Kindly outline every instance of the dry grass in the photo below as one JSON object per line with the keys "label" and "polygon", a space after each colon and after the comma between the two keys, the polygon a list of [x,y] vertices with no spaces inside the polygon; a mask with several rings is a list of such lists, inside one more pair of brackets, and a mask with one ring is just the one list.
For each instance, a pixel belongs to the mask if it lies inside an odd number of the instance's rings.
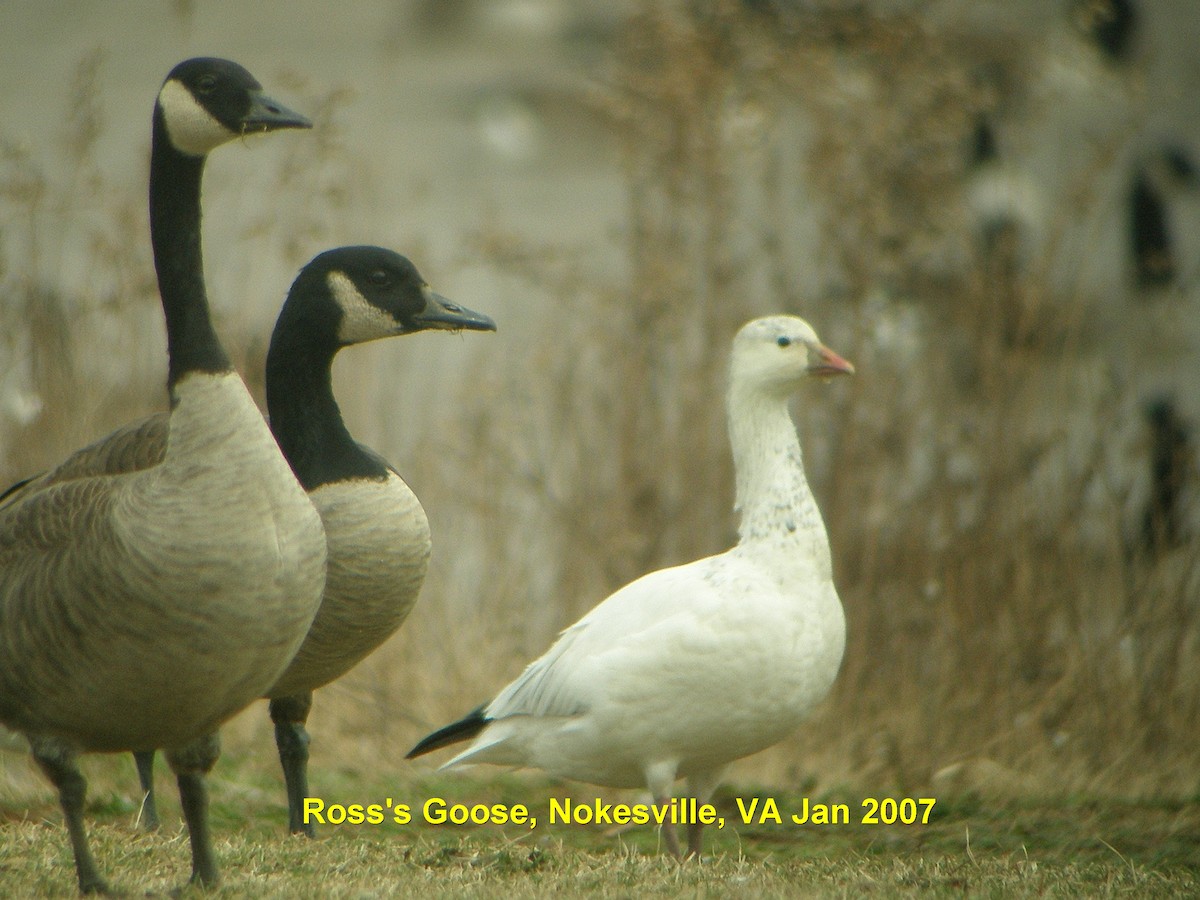
{"label": "dry grass", "polygon": [[870,16],[857,5],[815,3],[775,30],[727,3],[652,4],[628,25],[606,86],[593,98],[613,126],[630,192],[620,275],[597,278],[585,258],[492,232],[480,238],[480,254],[571,304],[515,370],[483,398],[466,447],[442,476],[469,466],[488,493],[445,500],[476,511],[469,528],[445,539],[468,557],[445,564],[394,653],[395,696],[430,726],[486,697],[561,628],[618,585],[650,569],[721,550],[734,536],[722,395],[726,344],[738,322],[780,308],[805,315],[861,369],[853,383],[806,392],[797,409],[810,474],[827,520],[851,634],[845,664],[833,700],[795,742],[742,771],[787,780],[808,772],[870,788],[927,786],[944,767],[996,763],[1035,783],[1134,793],[1195,791],[1197,549],[1187,544],[1160,560],[1139,555],[1136,544],[1145,455],[1139,442],[1141,387],[1112,331],[1146,309],[1056,287],[1048,273],[1086,264],[1069,253],[1109,210],[1098,198],[1121,152],[1102,141],[1072,183],[1039,247],[1013,247],[1010,223],[988,239],[970,210],[966,150],[977,118],[1029,93],[1027,49],[944,33],[915,15]]}
{"label": "dry grass", "polygon": [[[662,855],[655,831],[541,823],[533,830],[494,826],[456,828],[423,824],[418,814],[411,825],[322,826],[317,841],[283,837],[284,810],[270,799],[275,783],[227,759],[213,780],[216,847],[224,870],[222,887],[206,896],[275,896],[384,897],[434,893],[440,896],[681,896],[1081,896],[1185,896],[1196,891],[1196,812],[1187,804],[1118,804],[1083,800],[986,802],[975,796],[940,800],[928,825],[796,827],[786,824],[735,824],[738,797],[774,797],[785,812],[798,803],[796,795],[761,789],[719,793],[716,803],[728,826],[708,834],[705,862],[680,867]],[[133,894],[159,895],[181,884],[188,875],[187,837],[169,803],[162,833],[143,835],[135,826],[136,806],[112,766],[101,768],[94,796],[92,838],[102,866],[115,884]],[[356,772],[327,771],[330,802],[377,802],[388,796],[417,810],[426,798],[439,796],[451,803],[524,803],[541,816],[552,798],[588,801],[597,795],[586,788],[534,778],[499,777],[482,784],[460,778],[371,782]],[[17,820],[0,821],[0,870],[9,896],[66,895],[74,889],[69,852],[56,809],[39,803]],[[814,796],[813,800],[847,803],[858,815],[858,795]]]}
{"label": "dry grass", "polygon": [[[749,16],[731,2],[656,3],[631,20],[589,104],[609,125],[627,189],[627,218],[613,245],[549,248],[495,224],[476,236],[469,260],[546,298],[547,326],[500,371],[471,373],[470,396],[444,398],[461,412],[393,458],[443,524],[423,601],[402,633],[347,678],[319,693],[312,721],[314,791],[335,790],[350,771],[392,774],[418,793],[398,758],[418,736],[490,695],[567,624],[619,585],[648,570],[721,550],[733,540],[732,485],[721,400],[728,338],[744,318],[778,309],[803,314],[860,369],[854,382],[806,392],[796,410],[810,474],[828,525],[851,637],[835,694],[797,739],[734,768],[734,781],[865,796],[894,792],[1003,801],[1044,792],[1097,798],[1085,811],[1065,800],[1031,812],[955,805],[954,830],[923,844],[859,831],[822,843],[803,866],[746,834],[710,867],[678,871],[665,864],[567,835],[533,847],[479,831],[461,845],[442,834],[334,834],[313,847],[276,839],[277,822],[221,830],[232,892],[402,893],[423,886],[456,893],[766,893],[1120,894],[1193,890],[1195,820],[1177,801],[1197,793],[1197,620],[1200,562],[1194,542],[1153,560],[1135,551],[1144,453],[1138,442],[1139,383],[1127,369],[1130,347],[1109,343],[1114,328],[1146,307],[1115,308],[1050,276],[1086,262],[1070,255],[1104,208],[1098,197],[1121,147],[1100,143],[1034,246],[983,240],[971,214],[964,151],[977,118],[1027,96],[1026,47],[964,39],[910,13],[868,15],[863,4],[807,3],[781,24]],[[4,403],[36,390],[46,413],[28,420],[8,412],[0,470],[20,478],[115,423],[159,406],[159,369],[140,363],[99,396],[88,388],[102,359],[80,333],[158,338],[148,251],[104,240],[132,222],[144,231],[140,200],[112,196],[88,164],[88,136],[99,128],[78,91],[71,183],[58,185],[20,148],[5,148],[2,318]],[[285,233],[264,217],[245,237],[293,263],[334,242],[356,203],[344,142],[298,150],[271,184],[284,185],[298,170],[319,172],[323,203],[298,206]],[[56,825],[6,824],[1,863],[32,887],[69,884],[57,818],[21,762],[0,771],[3,809],[39,805]],[[225,800],[226,815],[280,803],[267,717],[254,708],[227,730],[237,781],[261,783]],[[146,872],[130,889],[161,890],[181,879],[186,853],[176,834],[178,869],[162,871],[163,838],[132,838],[117,824],[96,837],[111,872]],[[254,384],[265,322],[221,322]],[[53,279],[63,255],[83,247],[98,278],[85,293],[67,291]],[[122,763],[100,779],[101,790],[127,796],[134,780]],[[1169,854],[1130,850],[1140,829],[1171,845]],[[335,118],[337,94],[316,105]]]}
{"label": "dry grass", "polygon": [[13,479],[27,475],[96,436],[99,430],[130,418],[146,408],[149,370],[133,355],[119,373],[111,371],[108,355],[91,349],[120,335],[130,342],[150,341],[163,331],[156,318],[157,300],[147,241],[131,247],[120,236],[144,228],[144,199],[122,195],[106,182],[94,158],[96,140],[104,125],[97,100],[102,56],[97,53],[82,61],[72,82],[71,102],[62,139],[66,176],[57,176],[59,160],[39,158],[30,147],[4,142],[0,147],[0,201],[5,209],[0,234],[0,289],[5,301],[0,307],[0,383],[3,393],[0,471]]}

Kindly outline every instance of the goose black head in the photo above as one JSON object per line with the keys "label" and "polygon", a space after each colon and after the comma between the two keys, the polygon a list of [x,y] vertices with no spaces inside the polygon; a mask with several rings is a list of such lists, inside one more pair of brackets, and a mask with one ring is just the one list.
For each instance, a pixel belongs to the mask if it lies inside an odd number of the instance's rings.
{"label": "goose black head", "polygon": [[311,121],[264,94],[261,85],[245,68],[231,61],[217,58],[199,57],[181,62],[169,73],[159,93],[156,109],[172,145],[180,152],[193,156],[204,156],[217,147],[242,135],[288,128],[311,128]]}
{"label": "goose black head", "polygon": [[312,340],[338,347],[430,329],[495,331],[496,326],[492,318],[460,306],[433,292],[409,259],[390,250],[371,246],[352,246],[326,251],[307,264],[295,281],[280,319],[281,325],[299,315]]}

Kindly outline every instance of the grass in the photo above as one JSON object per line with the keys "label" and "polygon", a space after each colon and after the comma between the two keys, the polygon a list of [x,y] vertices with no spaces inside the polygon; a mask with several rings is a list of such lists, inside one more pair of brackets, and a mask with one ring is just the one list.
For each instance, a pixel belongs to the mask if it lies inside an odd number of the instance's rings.
{"label": "grass", "polygon": [[[510,774],[486,779],[398,773],[395,779],[365,778],[351,771],[321,772],[327,803],[405,802],[414,810],[411,824],[319,826],[317,841],[287,836],[278,782],[235,760],[221,765],[213,782],[213,822],[224,881],[210,896],[376,897],[421,895],[534,897],[555,894],[569,896],[864,896],[1184,896],[1200,890],[1200,810],[1194,802],[1121,802],[1087,797],[989,802],[974,794],[938,798],[926,825],[866,825],[857,820],[863,794],[841,790],[809,798],[813,802],[846,803],[852,812],[849,825],[741,824],[737,799],[773,798],[784,815],[800,806],[799,794],[767,788],[724,789],[713,802],[727,826],[708,829],[704,862],[679,866],[661,853],[657,834],[650,826],[623,828],[548,823],[550,799],[595,800],[598,791],[576,784]],[[167,799],[162,832],[144,835],[136,825],[136,802],[126,793],[101,791],[90,804],[89,821],[94,849],[111,882],[130,893],[156,895],[185,882],[190,859],[185,831]],[[75,877],[60,815],[47,794],[44,802],[14,810],[0,806],[0,872],[7,897],[70,895]],[[540,819],[536,828],[423,824],[419,807],[429,797],[442,797],[450,804],[525,804]],[[638,800],[627,795],[599,792],[605,802]]]}

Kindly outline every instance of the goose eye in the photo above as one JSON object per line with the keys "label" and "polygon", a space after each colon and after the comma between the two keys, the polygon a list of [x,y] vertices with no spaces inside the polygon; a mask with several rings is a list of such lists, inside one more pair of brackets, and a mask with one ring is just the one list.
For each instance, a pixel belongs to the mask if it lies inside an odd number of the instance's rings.
{"label": "goose eye", "polygon": [[387,273],[382,270],[374,270],[369,274],[368,279],[374,286],[386,286],[389,282],[389,278]]}
{"label": "goose eye", "polygon": [[215,75],[211,74],[205,74],[200,77],[197,82],[197,90],[203,94],[209,94],[213,92],[217,85],[217,79]]}
{"label": "goose eye", "polygon": [[778,346],[783,347],[788,347],[791,343],[791,339],[786,336],[781,336],[777,338],[777,342]]}

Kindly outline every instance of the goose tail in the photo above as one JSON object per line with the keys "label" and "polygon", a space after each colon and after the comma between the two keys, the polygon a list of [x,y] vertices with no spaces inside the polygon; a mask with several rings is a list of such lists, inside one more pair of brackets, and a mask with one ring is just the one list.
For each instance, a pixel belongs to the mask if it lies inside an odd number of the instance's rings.
{"label": "goose tail", "polygon": [[484,715],[485,706],[480,706],[462,718],[428,735],[414,746],[406,755],[405,759],[412,759],[453,744],[475,738],[492,720]]}

